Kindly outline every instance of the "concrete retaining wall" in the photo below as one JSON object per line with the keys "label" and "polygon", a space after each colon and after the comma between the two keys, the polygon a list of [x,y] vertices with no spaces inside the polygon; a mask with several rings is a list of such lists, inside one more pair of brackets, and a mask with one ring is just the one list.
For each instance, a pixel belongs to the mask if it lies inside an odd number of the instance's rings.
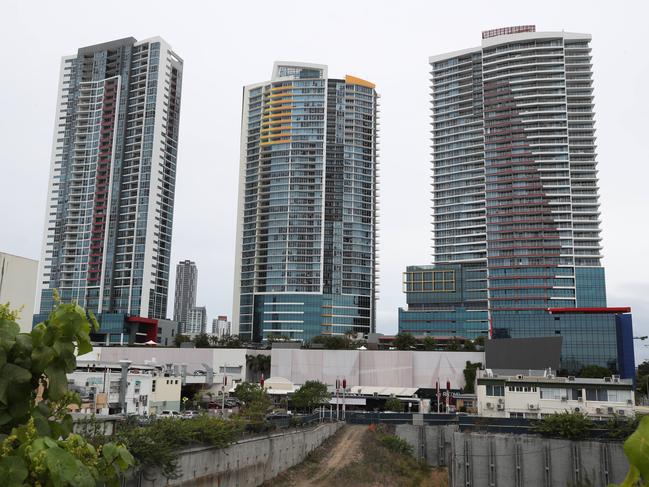
{"label": "concrete retaining wall", "polygon": [[446,466],[450,463],[452,448],[453,434],[458,431],[458,425],[421,426],[401,424],[395,426],[395,434],[407,442],[412,446],[414,456],[425,461],[429,465],[435,467]]}
{"label": "concrete retaining wall", "polygon": [[283,471],[303,461],[308,454],[319,446],[339,429],[344,423],[324,423],[313,428],[281,433],[259,438],[243,440],[223,449],[207,447],[189,449],[182,452],[179,457],[179,464],[182,470],[182,477],[173,480],[167,479],[159,473],[143,475],[140,480],[134,479],[128,485],[146,487],[175,486],[254,487],[274,477]]}
{"label": "concrete retaining wall", "polygon": [[537,436],[469,433],[453,433],[451,487],[492,486],[496,487],[541,486],[545,487],[577,485],[586,485],[596,487],[605,487],[611,483],[622,482],[629,468],[621,443],[593,441],[576,441],[541,438]]}
{"label": "concrete retaining wall", "polygon": [[622,443],[599,441],[574,441],[519,434],[513,435],[482,432],[460,432],[457,425],[423,426],[405,425],[395,425],[395,433],[411,445],[415,456],[424,460],[431,466],[449,466],[450,487],[554,487],[574,485],[587,485],[595,487],[606,487],[611,483],[621,483],[628,472],[629,465],[623,451]]}

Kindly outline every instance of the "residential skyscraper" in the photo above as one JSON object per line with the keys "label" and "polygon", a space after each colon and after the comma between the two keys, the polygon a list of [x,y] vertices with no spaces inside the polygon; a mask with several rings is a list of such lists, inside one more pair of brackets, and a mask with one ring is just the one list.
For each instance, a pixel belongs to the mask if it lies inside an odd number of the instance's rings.
{"label": "residential skyscraper", "polygon": [[175,289],[174,312],[173,319],[181,325],[188,323],[189,311],[196,306],[196,296],[197,290],[198,270],[195,262],[189,260],[185,260],[178,263],[176,267],[176,282]]}
{"label": "residential skyscraper", "polygon": [[185,335],[194,336],[206,332],[207,318],[206,307],[194,307],[189,309],[187,320],[180,328]]}
{"label": "residential skyscraper", "polygon": [[[526,336],[563,334],[562,363],[618,366],[616,345],[631,320],[620,316],[624,311],[606,308],[604,269],[601,265],[600,218],[596,159],[590,35],[561,32],[536,32],[535,26],[519,26],[482,32],[482,46],[430,57],[432,83],[433,203],[433,266],[409,267],[404,280],[410,308],[400,311],[400,329],[451,331],[469,336],[490,332],[491,336]],[[591,334],[590,345],[584,334]]]}
{"label": "residential skyscraper", "polygon": [[326,65],[276,62],[271,80],[244,87],[243,99],[238,219],[232,333],[256,342],[272,335],[283,335],[293,339],[309,339],[320,334],[343,334],[348,331],[369,332],[374,330],[376,287],[378,136],[378,97],[373,83],[351,76],[340,79],[328,78]]}
{"label": "residential skyscraper", "polygon": [[183,62],[162,38],[153,38],[138,42],[132,37],[81,48],[76,54],[62,58],[51,165],[41,268],[39,313],[46,314],[53,308],[52,290],[57,289],[63,301],[75,300],[82,306],[97,313],[120,314],[154,319],[166,317],[168,290]]}

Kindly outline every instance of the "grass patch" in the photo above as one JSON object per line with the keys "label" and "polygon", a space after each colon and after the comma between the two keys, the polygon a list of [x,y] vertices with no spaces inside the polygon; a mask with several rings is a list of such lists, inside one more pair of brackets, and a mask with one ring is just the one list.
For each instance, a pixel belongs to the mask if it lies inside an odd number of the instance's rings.
{"label": "grass patch", "polygon": [[369,428],[364,434],[362,442],[363,446],[362,456],[360,460],[347,465],[330,476],[331,485],[377,486],[388,487],[406,486],[413,487],[438,487],[447,485],[447,483],[434,482],[432,469],[423,462],[413,457],[412,448],[408,443],[394,435],[386,434],[380,429]]}

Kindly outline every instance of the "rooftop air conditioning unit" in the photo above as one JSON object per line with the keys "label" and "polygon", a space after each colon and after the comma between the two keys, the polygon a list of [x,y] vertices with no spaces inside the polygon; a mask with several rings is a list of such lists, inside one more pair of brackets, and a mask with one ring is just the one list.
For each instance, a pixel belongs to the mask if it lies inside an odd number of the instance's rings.
{"label": "rooftop air conditioning unit", "polygon": [[567,402],[568,399],[567,396],[562,396],[561,399],[562,402]]}
{"label": "rooftop air conditioning unit", "polygon": [[568,381],[574,381],[575,379],[575,377],[573,376],[568,376]]}
{"label": "rooftop air conditioning unit", "polygon": [[625,410],[621,409],[619,411],[618,409],[618,413],[620,416],[624,416],[625,414]]}
{"label": "rooftop air conditioning unit", "polygon": [[500,411],[504,410],[504,404],[498,404],[497,406],[497,410],[502,410]]}
{"label": "rooftop air conditioning unit", "polygon": [[610,377],[606,377],[604,378],[605,382],[611,382],[612,380],[612,378]]}
{"label": "rooftop air conditioning unit", "polygon": [[534,410],[538,409],[538,406],[535,404],[528,404],[528,409],[530,410]]}
{"label": "rooftop air conditioning unit", "polygon": [[596,408],[596,412],[597,414],[601,414],[602,412],[602,408]]}
{"label": "rooftop air conditioning unit", "polygon": [[493,409],[493,404],[491,402],[487,402],[486,404],[486,408],[489,409]]}
{"label": "rooftop air conditioning unit", "polygon": [[574,410],[574,412],[580,412],[580,408],[579,407],[575,407]]}
{"label": "rooftop air conditioning unit", "polygon": [[633,402],[630,398],[628,401],[627,399],[627,404],[629,405],[633,405]]}
{"label": "rooftop air conditioning unit", "polygon": [[504,404],[504,400],[503,398],[499,398],[498,401],[499,404]]}
{"label": "rooftop air conditioning unit", "polygon": [[614,409],[613,407],[609,407],[608,406],[607,411],[609,414],[613,414],[614,413]]}
{"label": "rooftop air conditioning unit", "polygon": [[620,380],[620,376],[618,375],[613,375],[612,377],[612,381],[615,382],[619,382]]}
{"label": "rooftop air conditioning unit", "polygon": [[522,379],[525,377],[521,374],[519,374],[515,377],[518,379]]}
{"label": "rooftop air conditioning unit", "polygon": [[583,402],[583,397],[578,397],[578,402]]}

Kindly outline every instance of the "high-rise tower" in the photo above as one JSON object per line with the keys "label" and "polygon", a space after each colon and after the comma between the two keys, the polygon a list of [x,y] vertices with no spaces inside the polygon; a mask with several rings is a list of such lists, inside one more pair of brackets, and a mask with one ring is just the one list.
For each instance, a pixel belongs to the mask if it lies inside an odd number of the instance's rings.
{"label": "high-rise tower", "polygon": [[196,307],[196,300],[198,273],[196,263],[189,260],[185,260],[178,263],[176,267],[176,275],[175,294],[173,319],[181,325],[181,330],[183,325],[187,324],[191,308]]}
{"label": "high-rise tower", "polygon": [[433,266],[409,266],[404,278],[409,307],[400,311],[400,329],[443,334],[509,336],[513,337],[563,335],[562,365],[571,368],[595,363],[616,369],[622,364],[616,348],[630,324],[619,309],[606,309],[604,269],[601,265],[600,220],[595,138],[590,35],[561,32],[536,32],[535,26],[519,26],[482,32],[482,46],[430,57],[432,84],[432,118]]}
{"label": "high-rise tower", "polygon": [[94,313],[112,313],[148,318],[166,318],[167,307],[181,89],[183,62],[163,39],[153,38],[138,42],[132,37],[78,49],[77,54],[62,59],[51,166],[41,270],[39,312],[48,313],[53,307],[52,290],[56,288],[64,301],[74,300]]}
{"label": "high-rise tower", "polygon": [[278,62],[274,66],[272,80],[244,87],[243,98],[239,198],[232,333],[257,341],[269,336],[285,335],[292,339],[307,339],[320,334],[338,334],[373,331],[376,290],[378,99],[374,84],[352,76],[341,79],[328,78],[326,65]]}

